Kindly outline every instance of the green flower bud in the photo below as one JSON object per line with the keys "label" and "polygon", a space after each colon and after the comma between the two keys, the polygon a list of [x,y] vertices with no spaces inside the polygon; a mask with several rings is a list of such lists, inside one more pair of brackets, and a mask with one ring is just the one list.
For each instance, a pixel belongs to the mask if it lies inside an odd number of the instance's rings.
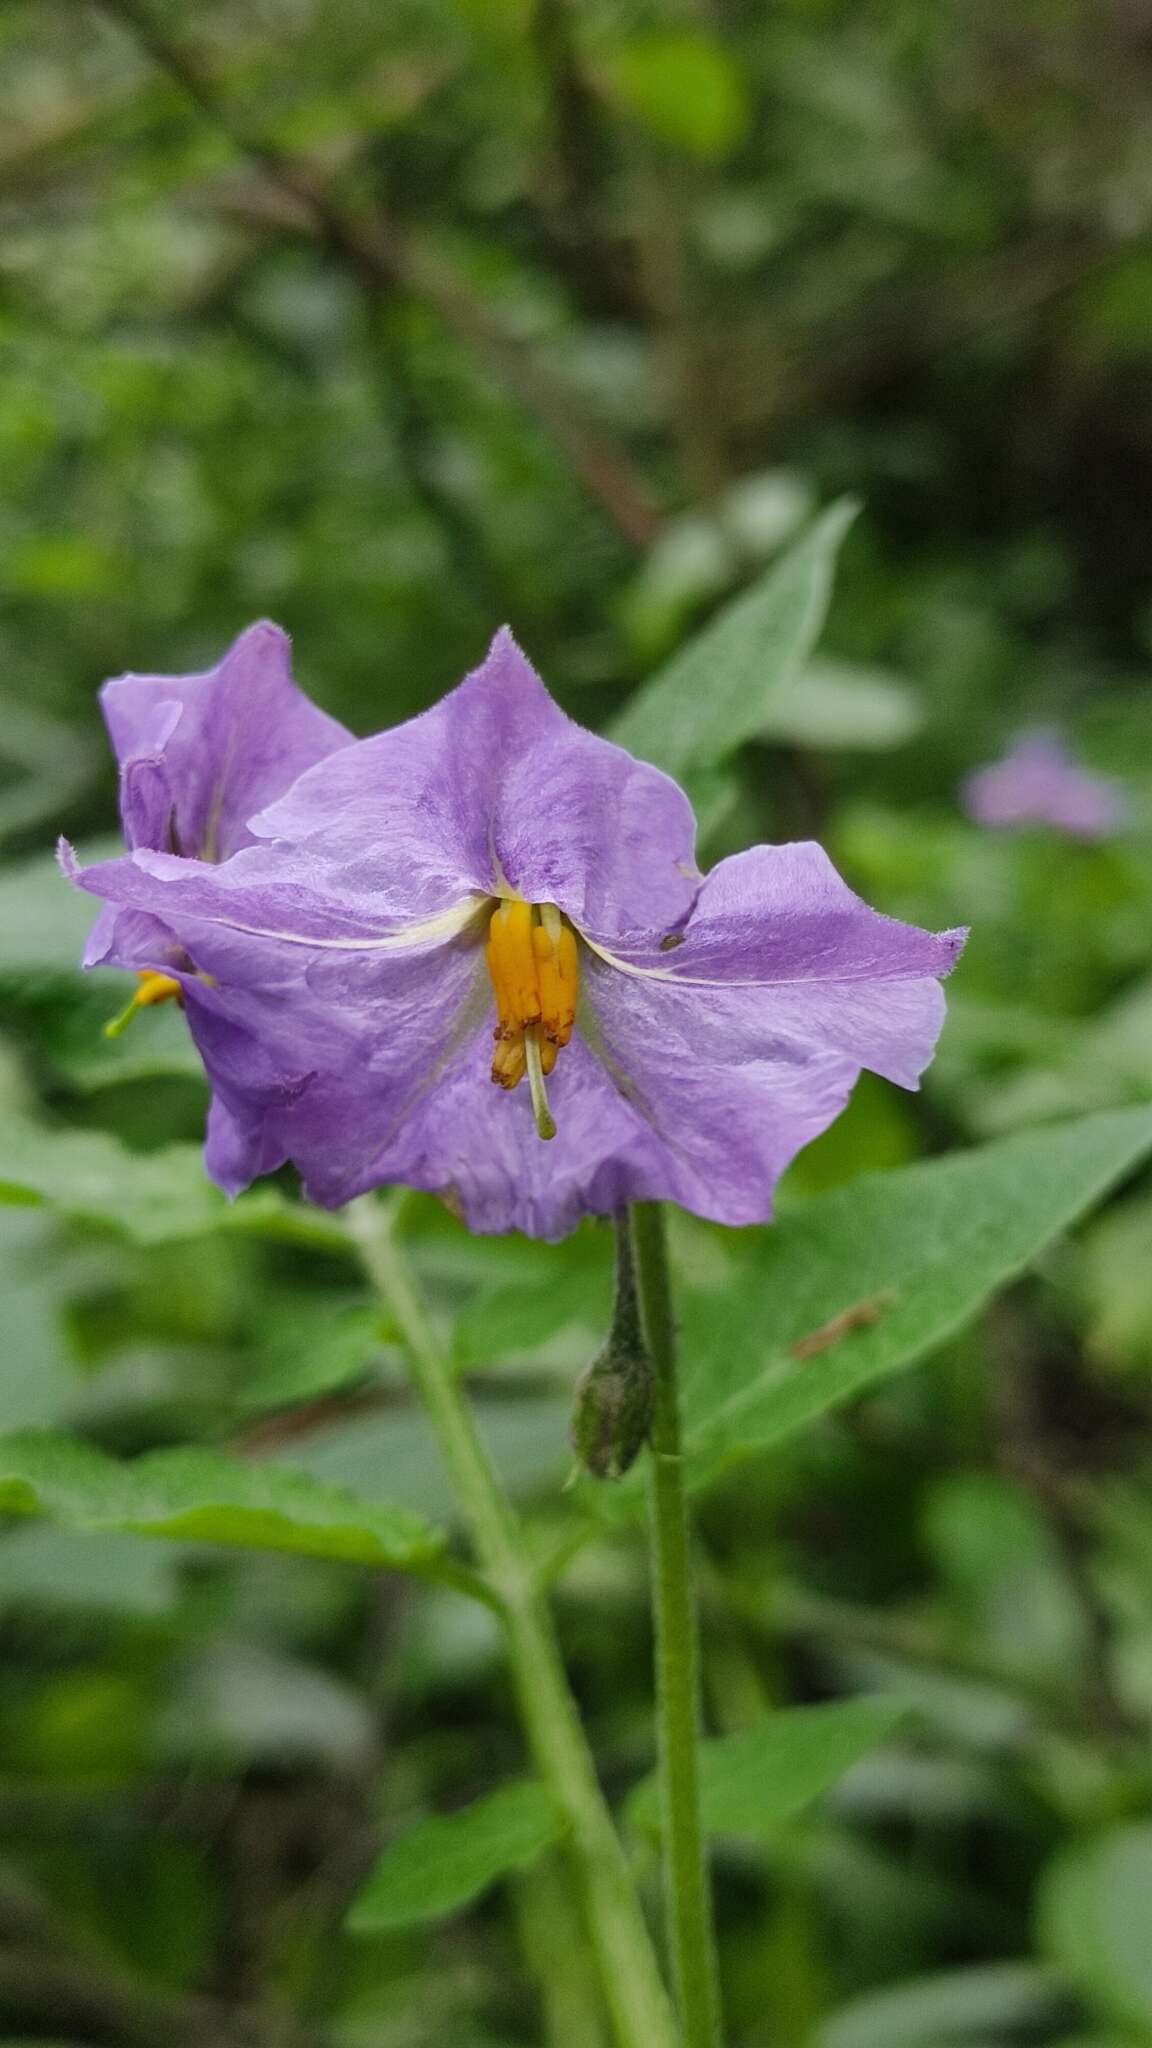
{"label": "green flower bud", "polygon": [[620,1348],[610,1340],[577,1382],[570,1434],[573,1449],[582,1466],[597,1478],[619,1479],[632,1465],[648,1438],[652,1406],[652,1366],[644,1349]]}
{"label": "green flower bud", "polygon": [[605,1345],[578,1380],[569,1437],[579,1463],[596,1478],[619,1479],[629,1469],[648,1439],[652,1419],[653,1371],[641,1325],[627,1212],[616,1216],[616,1261],[612,1324]]}

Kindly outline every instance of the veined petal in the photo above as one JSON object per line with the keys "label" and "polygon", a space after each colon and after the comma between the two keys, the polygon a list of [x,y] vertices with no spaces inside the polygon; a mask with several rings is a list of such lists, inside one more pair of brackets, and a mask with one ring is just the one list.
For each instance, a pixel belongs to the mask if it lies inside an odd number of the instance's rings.
{"label": "veined petal", "polygon": [[190,923],[258,941],[269,940],[285,946],[353,952],[402,950],[451,938],[478,916],[486,898],[467,894],[424,914],[395,912],[390,919],[371,895],[345,886],[342,876],[325,873],[314,859],[290,847],[250,846],[218,866],[146,849],[83,867],[63,841],[60,862],[74,884],[124,909],[150,912],[182,935]]}
{"label": "veined petal", "polygon": [[[472,904],[453,919],[426,920],[411,945],[398,936],[365,942],[310,940],[241,931],[228,923],[178,916],[179,940],[164,919],[139,909],[104,909],[101,964],[168,972],[181,984],[185,1017],[213,1091],[205,1155],[208,1172],[231,1195],[290,1158],[304,1175],[322,1184],[337,1157],[354,1178],[363,1160],[389,1146],[466,1032],[481,1030],[490,1046],[490,991]],[[209,881],[224,871],[205,869]]]}
{"label": "veined petal", "polygon": [[[316,1115],[336,1141],[318,1145],[307,1158],[295,1139],[291,1149],[312,1199],[332,1207],[371,1187],[394,1182],[438,1193],[479,1234],[516,1230],[545,1239],[563,1238],[586,1214],[606,1215],[629,1200],[666,1198],[719,1221],[749,1224],[769,1215],[774,1184],[796,1151],[829,1123],[844,1105],[859,1070],[848,1058],[781,1043],[726,1066],[719,1046],[715,1062],[702,1062],[690,1014],[675,1033],[664,1023],[641,1046],[625,1025],[619,1045],[610,1048],[611,1031],[571,1043],[548,1082],[557,1133],[547,1144],[538,1139],[526,1090],[506,1094],[490,1084],[491,1035],[482,1027],[464,1038],[431,1087],[420,1093],[388,1146],[369,1152],[362,1141],[377,1120],[360,1090],[330,1080],[302,1102],[294,1124]],[[353,1125],[361,1145],[358,1158],[347,1139]],[[630,1073],[617,1064],[612,1051],[630,1062]]]}
{"label": "veined petal", "polygon": [[292,682],[289,639],[278,627],[264,621],[243,632],[213,669],[181,677],[129,673],[105,683],[101,696],[104,715],[121,770],[122,812],[129,845],[165,849],[212,861],[224,859],[250,840],[246,822],[251,814],[284,792],[301,771],[350,742],[351,734],[310,702]]}
{"label": "veined petal", "polygon": [[632,1192],[662,1195],[723,1222],[748,1223],[769,1216],[775,1182],[794,1154],[836,1118],[863,1067],[912,1089],[930,1059],[943,1021],[945,1000],[937,978],[951,969],[964,934],[934,935],[876,914],[848,889],[818,845],[759,848],[719,864],[706,881],[675,945],[624,948],[618,955],[590,940],[584,968],[581,1028],[624,1097],[639,1110],[660,1153],[660,1170]]}
{"label": "veined petal", "polygon": [[700,883],[693,856],[694,822],[686,797],[668,777],[573,723],[557,706],[507,631],[497,636],[485,661],[442,701],[414,720],[342,751],[302,776],[288,794],[251,822],[254,833],[295,846],[334,887],[375,904],[384,918],[427,914],[471,891],[554,902],[577,922],[617,936],[683,918]]}
{"label": "veined petal", "polygon": [[621,970],[674,986],[749,986],[779,988],[823,982],[886,981],[947,974],[955,963],[967,934],[961,929],[936,935],[873,911],[845,883],[822,848],[815,841],[754,848],[719,862],[704,880],[688,917],[679,928],[613,948],[591,927],[583,935],[600,957]]}
{"label": "veined petal", "polygon": [[761,986],[728,986],[704,993],[698,986],[679,987],[642,975],[622,974],[593,958],[584,973],[585,1009],[577,1023],[617,1087],[642,1117],[659,1152],[660,1172],[630,1194],[665,1197],[721,1222],[739,1225],[768,1219],[776,1180],[793,1157],[839,1115],[863,1066],[912,1087],[931,1054],[943,1017],[943,997],[935,980],[920,978],[897,984],[830,984],[818,990],[819,1007]]}
{"label": "veined petal", "polygon": [[[491,1020],[485,1016],[459,1043],[431,1086],[422,1092],[388,1144],[370,1155],[362,1146],[356,1163],[350,1146],[317,1147],[313,1161],[301,1162],[307,1194],[326,1206],[336,1206],[368,1188],[394,1182],[439,1193],[475,1232],[500,1233],[515,1229],[550,1240],[564,1236],[587,1214],[609,1213],[645,1182],[645,1161],[653,1146],[648,1130],[586,1046],[574,1041],[558,1063],[548,1085],[558,1127],[556,1136],[546,1144],[537,1136],[527,1089],[507,1093],[491,1084]],[[347,1120],[353,1106],[338,1086],[333,1091],[333,1108]],[[361,1116],[361,1140],[370,1120]]]}
{"label": "veined petal", "polygon": [[[259,1128],[249,1122],[247,1135],[250,1157],[260,1144],[295,1163],[313,1200],[333,1207],[368,1187],[404,1177],[381,1164],[394,1157],[402,1134],[417,1128],[430,1102],[442,1102],[446,1078],[464,1045],[482,1046],[491,1061],[491,1003],[481,951],[473,944],[449,944],[420,953],[355,961],[330,955],[310,960],[304,990],[277,1015],[274,998],[262,1018],[249,990],[237,999],[229,1017],[229,999],[210,989],[195,1005],[215,1012],[222,1023],[238,1021],[267,1048],[277,1048],[277,1031],[292,1030],[296,1059],[311,1069],[298,1089],[265,1098]],[[227,1100],[251,1107],[255,1092],[235,1066],[235,1040],[222,1034],[218,1056],[189,1015],[214,1086]],[[484,1072],[484,1092],[497,1094]]]}

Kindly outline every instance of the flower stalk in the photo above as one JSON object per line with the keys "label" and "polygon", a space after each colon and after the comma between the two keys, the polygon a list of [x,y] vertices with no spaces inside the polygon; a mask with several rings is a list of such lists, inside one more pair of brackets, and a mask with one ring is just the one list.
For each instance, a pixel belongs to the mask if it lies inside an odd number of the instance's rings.
{"label": "flower stalk", "polygon": [[636,1277],[647,1348],[653,1367],[652,1419],[649,1440],[649,1491],[652,1534],[660,1778],[666,1907],[680,2013],[686,2048],[721,2048],[721,2023],[714,1929],[700,1807],[698,1746],[700,1729],[698,1627],[691,1571],[688,1511],[685,1488],[675,1332],[662,1211],[658,1202],[637,1202],[631,1212]]}
{"label": "flower stalk", "polygon": [[569,1817],[570,1849],[579,1882],[585,1914],[619,2048],[680,2048],[679,2036],[639,1904],[625,1853],[604,1799],[566,1675],[551,1616],[525,1548],[516,1513],[495,1472],[469,1406],[432,1325],[407,1260],[393,1233],[393,1213],[370,1197],[362,1197],[345,1210],[348,1230],[365,1269],[401,1331],[417,1386],[449,1472],[476,1555],[498,1597],[523,1726],[536,1766]]}

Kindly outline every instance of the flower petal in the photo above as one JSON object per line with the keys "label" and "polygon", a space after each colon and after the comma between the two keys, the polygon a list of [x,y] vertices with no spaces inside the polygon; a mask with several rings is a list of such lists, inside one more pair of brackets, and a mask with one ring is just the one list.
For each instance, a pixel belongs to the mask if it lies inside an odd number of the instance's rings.
{"label": "flower petal", "polygon": [[617,948],[598,947],[599,934],[586,932],[590,944],[627,971],[684,986],[741,985],[777,988],[823,981],[880,980],[946,975],[955,963],[967,935],[962,929],[934,935],[871,910],[845,883],[822,848],[814,842],[798,842],[775,846],[759,846],[719,862],[704,880],[687,921],[662,938]]}
{"label": "flower petal", "polygon": [[775,1183],[791,1159],[839,1115],[863,1066],[911,1087],[930,1056],[944,1015],[943,995],[934,979],[917,978],[901,983],[829,983],[814,991],[817,1003],[761,986],[681,987],[645,976],[623,974],[593,958],[584,974],[585,1007],[579,1022],[615,1083],[643,1119],[651,1137],[643,1184],[630,1187],[629,1195],[668,1198],[700,1214],[733,1225],[768,1220]]}
{"label": "flower petal", "polygon": [[273,1121],[266,1112],[250,1103],[230,1104],[218,1093],[214,1093],[209,1106],[206,1128],[204,1159],[209,1178],[231,1197],[245,1190],[254,1180],[274,1171],[284,1164],[286,1155],[276,1139]]}
{"label": "flower petal", "polygon": [[393,1182],[437,1192],[480,1234],[516,1230],[545,1239],[560,1239],[586,1215],[606,1215],[629,1200],[665,1198],[726,1223],[750,1223],[768,1217],[775,1182],[796,1151],[827,1126],[843,1107],[860,1068],[846,1056],[767,1037],[745,995],[735,999],[744,1009],[702,1059],[700,1017],[695,1003],[628,982],[620,1006],[604,1001],[591,1042],[578,1036],[561,1055],[547,1085],[558,1132],[546,1143],[537,1134],[526,1087],[507,1093],[491,1085],[489,1019],[466,1036],[431,1085],[418,1094],[387,1145],[363,1142],[384,1129],[370,1079],[328,1075],[320,1079],[281,1126],[311,1199],[332,1207],[369,1188]]}
{"label": "flower petal", "polygon": [[553,701],[508,632],[503,631],[478,669],[431,710],[395,729],[358,743],[305,774],[285,797],[251,822],[254,833],[294,844],[339,890],[375,901],[383,919],[428,915],[472,891],[493,894],[512,888],[531,901],[554,901],[576,921],[614,935],[666,925],[685,916],[699,882],[693,856],[694,822],[688,801],[671,779],[571,722]]}
{"label": "flower petal", "polygon": [[[359,1155],[352,1171],[350,1146],[318,1143],[307,1161],[295,1147],[310,1198],[332,1207],[369,1188],[394,1182],[439,1193],[476,1233],[498,1233],[516,1229],[547,1240],[563,1237],[587,1214],[607,1214],[645,1186],[660,1163],[644,1121],[622,1097],[588,1047],[576,1041],[564,1051],[547,1085],[558,1125],[556,1138],[543,1142],[536,1132],[527,1086],[508,1093],[491,1083],[491,1018],[487,1014],[461,1041],[434,1081],[418,1098],[388,1143],[369,1154],[362,1145],[366,1130],[382,1127],[372,1106],[361,1102],[358,1120]],[[316,1092],[330,1130],[333,1115],[345,1131],[356,1111],[345,1082]]]}
{"label": "flower petal", "polygon": [[349,959],[305,955],[302,981],[286,992],[273,986],[232,988],[185,984],[189,1022],[214,1089],[232,1115],[208,1164],[213,1176],[221,1163],[229,1193],[245,1183],[235,1174],[263,1154],[293,1161],[315,1198],[330,1207],[392,1175],[375,1173],[374,1165],[413,1118],[466,1037],[482,1036],[491,1055],[491,997],[478,945],[451,943],[408,954]]}
{"label": "flower petal", "polygon": [[63,842],[60,861],[70,881],[122,909],[152,913],[183,937],[190,923],[258,941],[275,940],[283,946],[355,952],[390,951],[445,939],[471,922],[486,899],[471,895],[451,902],[423,919],[397,908],[390,918],[370,889],[352,887],[338,867],[325,868],[311,853],[282,845],[251,845],[217,866],[143,848],[105,862],[82,866]]}
{"label": "flower petal", "polygon": [[222,859],[249,841],[248,816],[284,792],[301,771],[350,742],[351,734],[315,706],[295,686],[290,671],[290,643],[280,628],[264,621],[244,631],[212,670],[183,676],[125,674],[106,683],[101,694],[104,716],[122,772],[122,807],[128,844],[178,851],[210,860]]}

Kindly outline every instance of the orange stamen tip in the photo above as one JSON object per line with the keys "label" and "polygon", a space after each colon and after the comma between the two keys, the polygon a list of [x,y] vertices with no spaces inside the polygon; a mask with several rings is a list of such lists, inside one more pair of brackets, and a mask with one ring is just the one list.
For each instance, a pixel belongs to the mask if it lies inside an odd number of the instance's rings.
{"label": "orange stamen tip", "polygon": [[119,1037],[140,1010],[169,1000],[182,1001],[182,986],[176,978],[153,970],[137,970],[139,987],[123,1010],[104,1025],[102,1034],[111,1040]]}
{"label": "orange stamen tip", "polygon": [[492,1081],[511,1090],[527,1075],[537,1131],[542,1138],[551,1138],[556,1130],[543,1083],[554,1069],[558,1050],[570,1041],[574,1024],[578,984],[578,955],[575,935],[553,903],[533,905],[518,898],[499,902],[490,919],[485,954],[497,1007]]}
{"label": "orange stamen tip", "polygon": [[180,999],[182,992],[181,984],[176,978],[153,970],[139,970],[138,975],[140,986],[135,999],[138,1005],[147,1006],[172,999]]}

